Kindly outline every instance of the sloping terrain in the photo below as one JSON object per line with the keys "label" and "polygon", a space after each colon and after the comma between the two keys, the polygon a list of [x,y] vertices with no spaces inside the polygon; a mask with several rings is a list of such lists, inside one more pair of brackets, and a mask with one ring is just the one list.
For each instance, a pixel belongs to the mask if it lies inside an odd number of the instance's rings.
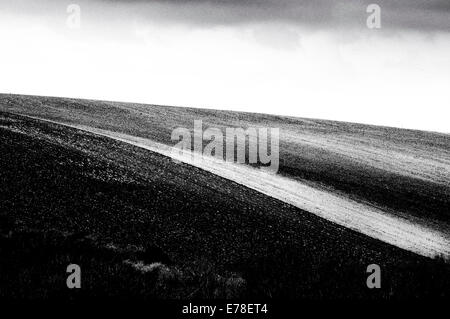
{"label": "sloping terrain", "polygon": [[[77,297],[110,296],[155,298],[180,297],[250,297],[381,298],[436,297],[448,296],[450,265],[402,250],[332,223],[300,209],[200,169],[181,163],[175,163],[167,157],[135,146],[71,128],[3,112],[0,121],[0,185],[1,189],[0,296],[37,298],[74,296],[65,288],[65,267],[70,263],[79,263],[87,275],[84,280],[86,288],[76,293]],[[365,284],[367,264],[378,263],[383,269],[383,290],[368,290]],[[157,275],[150,270],[160,262]]]}
{"label": "sloping terrain", "polygon": [[201,169],[242,185],[316,215],[342,226],[352,229],[371,237],[427,257],[440,257],[450,259],[450,236],[432,227],[426,227],[419,223],[412,222],[407,218],[401,218],[367,204],[350,199],[325,189],[310,186],[297,180],[287,178],[248,166],[224,161],[210,156],[205,156],[198,160],[193,159],[191,151],[186,151],[180,154],[178,149],[175,153],[172,147],[147,139],[86,126],[62,124],[52,121],[50,123],[67,126],[110,138],[136,146],[140,147]]}
{"label": "sloping terrain", "polygon": [[363,201],[390,213],[411,219],[416,223],[433,226],[447,233],[450,228],[450,136],[446,134],[310,119],[305,119],[248,113],[111,102],[11,95],[0,95],[0,109],[77,125],[84,125],[145,138],[171,146],[175,145],[170,139],[173,128],[182,127],[193,130],[194,120],[203,120],[203,127],[216,127],[223,130],[227,127],[269,127],[280,128],[280,165],[279,174],[308,183],[316,187],[329,189],[333,192],[342,194],[357,201]]}

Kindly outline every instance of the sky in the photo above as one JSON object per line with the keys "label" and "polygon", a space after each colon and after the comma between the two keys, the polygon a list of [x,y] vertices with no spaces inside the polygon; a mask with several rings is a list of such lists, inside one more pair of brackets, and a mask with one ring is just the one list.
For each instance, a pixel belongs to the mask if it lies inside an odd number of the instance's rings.
{"label": "sky", "polygon": [[[450,4],[448,0],[233,0],[98,0],[86,1],[70,0],[0,0],[0,92],[84,98],[181,106],[223,109],[346,121],[450,133]],[[367,6],[373,3],[380,7],[381,28],[367,28]],[[74,3],[80,10],[80,24],[73,26],[73,12],[67,8]]]}

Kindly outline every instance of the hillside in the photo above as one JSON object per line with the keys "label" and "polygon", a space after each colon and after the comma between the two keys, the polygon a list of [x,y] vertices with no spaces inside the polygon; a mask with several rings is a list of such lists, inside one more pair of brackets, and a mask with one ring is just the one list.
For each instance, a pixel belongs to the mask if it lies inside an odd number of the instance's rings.
{"label": "hillside", "polygon": [[[192,120],[199,118],[213,127],[262,125],[282,128],[280,147],[280,175],[328,190],[332,190],[377,206],[424,225],[431,225],[445,234],[448,230],[449,181],[447,177],[448,167],[449,137],[443,134],[409,131],[352,124],[238,113],[62,99],[2,95],[0,99],[1,167],[1,227],[0,296],[9,296],[74,298],[65,287],[65,266],[70,262],[86,265],[88,288],[74,297],[88,297],[109,295],[147,298],[226,297],[404,298],[448,296],[450,267],[441,261],[419,256],[335,224],[308,212],[198,168],[174,162],[163,155],[102,136],[64,126],[18,115],[23,114],[79,125],[85,125],[139,136],[170,145],[170,132],[177,126],[192,128]],[[366,266],[372,263],[382,265],[384,290],[371,291],[365,286]],[[154,271],[144,267],[157,262],[164,264]],[[405,156],[395,161],[388,157],[401,152]]]}

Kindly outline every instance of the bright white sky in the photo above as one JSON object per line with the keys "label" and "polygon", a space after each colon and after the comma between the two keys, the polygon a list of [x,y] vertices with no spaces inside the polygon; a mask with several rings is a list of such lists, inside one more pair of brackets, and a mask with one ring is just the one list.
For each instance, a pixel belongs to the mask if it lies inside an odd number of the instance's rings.
{"label": "bright white sky", "polygon": [[100,99],[170,105],[215,108],[348,121],[445,132],[450,133],[450,37],[449,33],[387,32],[383,30],[355,29],[344,31],[312,30],[300,25],[277,23],[252,23],[210,27],[191,26],[147,20],[130,12],[123,20],[124,8],[107,10],[100,6],[82,6],[82,24],[79,30],[68,29],[65,24],[67,3],[61,1],[46,12],[36,7],[31,10],[0,8],[0,92]]}

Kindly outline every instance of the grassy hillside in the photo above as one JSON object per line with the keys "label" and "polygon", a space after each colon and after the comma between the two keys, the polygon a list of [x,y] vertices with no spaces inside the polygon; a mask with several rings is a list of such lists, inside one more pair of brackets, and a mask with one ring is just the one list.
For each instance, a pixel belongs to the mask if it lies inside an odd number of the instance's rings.
{"label": "grassy hillside", "polygon": [[280,128],[280,174],[338,192],[357,200],[367,202],[392,213],[412,219],[418,223],[431,224],[442,231],[449,233],[450,225],[450,135],[435,133],[330,121],[276,116],[260,114],[137,104],[57,98],[10,95],[0,95],[0,110],[41,117],[74,124],[81,124],[148,138],[169,145],[174,145],[170,138],[173,129],[181,126],[193,130],[194,120],[202,120],[204,127],[217,127],[223,129],[227,127],[273,127]]}
{"label": "grassy hillside", "polygon": [[[3,112],[0,116],[0,192],[2,196],[0,203],[0,296],[12,298],[86,298],[98,296],[113,296],[125,298],[213,298],[226,297],[351,298],[448,297],[450,265],[404,251],[326,221],[311,214],[196,168],[176,163],[160,155],[122,143],[69,128]],[[95,108],[93,102],[67,103],[62,112],[57,106],[40,108],[37,101],[23,102],[20,97],[13,106],[1,102],[5,109],[68,119],[100,125],[102,117],[87,120]],[[66,268],[69,263],[79,263],[83,270],[83,289],[73,292],[65,288]],[[383,290],[368,290],[365,284],[367,264],[378,263],[383,269]],[[122,114],[132,124],[134,111],[119,108],[111,110],[104,123],[125,131],[129,127],[112,115]],[[143,134],[152,122],[143,121],[132,129]],[[166,133],[153,128],[147,132],[162,140]],[[88,109],[86,116],[70,114],[69,109],[84,111]],[[88,108],[82,103],[91,103]]]}

